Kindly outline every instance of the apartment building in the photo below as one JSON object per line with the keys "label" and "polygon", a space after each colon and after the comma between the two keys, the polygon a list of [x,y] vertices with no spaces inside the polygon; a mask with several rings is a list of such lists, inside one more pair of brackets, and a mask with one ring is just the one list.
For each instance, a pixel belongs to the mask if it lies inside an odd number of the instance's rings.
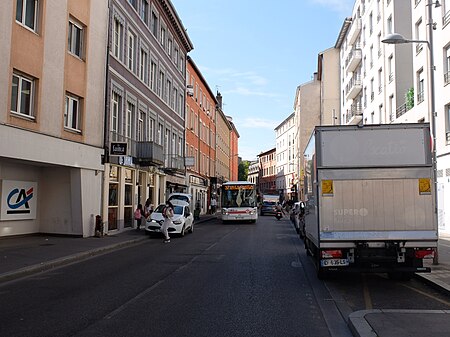
{"label": "apartment building", "polygon": [[238,169],[241,159],[238,154],[239,153],[238,146],[238,141],[240,136],[231,116],[227,116],[229,122],[231,127],[229,136],[230,138],[230,159],[229,163],[230,175],[230,181],[237,181],[238,179]]}
{"label": "apartment building", "polygon": [[296,163],[296,125],[297,125],[295,112],[293,112],[278,125],[275,127],[276,143],[276,188],[280,196],[285,200],[290,200],[294,198],[296,191],[292,188],[296,183],[298,170]]}
{"label": "apartment building", "polygon": [[206,213],[209,209],[211,197],[217,199],[217,183],[215,162],[216,156],[216,111],[217,101],[207,82],[191,57],[187,57],[187,67],[186,80],[187,86],[186,109],[186,156],[192,159],[191,165],[187,166],[186,177],[189,192],[193,197],[194,204],[200,204],[202,214]]}
{"label": "apartment building", "polygon": [[[326,93],[328,85],[323,87],[318,79],[318,74],[314,73],[314,79],[297,87],[294,102],[295,127],[294,134],[294,157],[290,160],[291,166],[295,170],[296,176],[294,174],[294,183],[297,187],[299,199],[304,200],[303,181],[303,153],[313,130],[316,125],[320,125],[321,121],[321,109],[326,107],[331,110],[323,113],[332,116],[333,112],[332,104],[321,105],[321,90]],[[324,120],[329,120],[331,117],[323,117]],[[330,95],[330,102],[333,101],[331,93]],[[324,98],[324,102],[329,99]],[[329,75],[333,78],[332,73]],[[277,152],[278,155],[278,147]]]}
{"label": "apartment building", "polygon": [[103,138],[104,116],[105,60],[107,45],[108,0],[93,1],[61,0],[31,1],[0,1],[0,40],[2,44],[0,55],[0,173],[1,190],[0,236],[18,235],[32,233],[47,233],[86,236],[93,236],[95,215],[100,214],[101,204]]}
{"label": "apartment building", "polygon": [[230,164],[232,156],[238,156],[238,153],[234,153],[231,141],[230,135],[232,131],[232,126],[230,122],[229,117],[225,115],[222,109],[222,96],[219,92],[216,95],[217,107],[215,124],[216,122],[216,167],[217,187],[219,188],[223,182],[231,181],[231,175]]}
{"label": "apartment building", "polygon": [[167,0],[112,0],[109,7],[108,72],[106,99],[105,148],[105,177],[103,195],[103,217],[106,221],[106,231],[120,231],[133,226],[133,212],[137,204],[144,204],[147,200],[156,206],[165,201],[171,192],[188,192],[185,177],[185,104],[186,56],[193,46],[171,2]]}
{"label": "apartment building", "polygon": [[271,195],[279,194],[279,190],[277,188],[277,176],[276,171],[277,167],[276,154],[276,148],[273,148],[266,151],[262,152],[258,155],[259,171],[258,183],[258,188],[260,195],[265,194],[273,194]]}
{"label": "apartment building", "polygon": [[[438,3],[427,0],[402,1],[396,0],[356,0],[354,7],[352,17],[346,20],[340,33],[336,47],[340,48],[341,70],[341,119],[343,124],[359,124],[418,122],[431,122],[431,84],[430,69],[434,66],[434,85],[436,120],[436,136],[438,208],[439,230],[450,231],[450,211],[445,209],[445,202],[450,196],[450,143],[449,130],[450,90],[448,73],[450,68],[450,4],[448,0]],[[434,64],[431,64],[429,44],[425,42],[390,45],[381,42],[390,33],[398,33],[410,40],[429,41],[433,38]],[[428,16],[429,8],[432,17]]]}
{"label": "apartment building", "polygon": [[253,161],[249,163],[248,172],[248,176],[247,180],[250,182],[255,184],[257,188],[257,192],[259,196],[260,192],[259,187],[259,177],[260,165],[259,160],[257,161]]}
{"label": "apartment building", "polygon": [[356,0],[352,15],[343,26],[335,47],[340,49],[341,97],[341,120],[343,124],[374,124],[396,122],[403,112],[396,110],[405,103],[405,95],[411,87],[413,78],[410,70],[412,63],[412,55],[409,47],[404,45],[391,49],[381,42],[384,36],[395,31],[405,36],[411,36],[411,16],[404,13],[411,13],[411,1],[387,0]]}

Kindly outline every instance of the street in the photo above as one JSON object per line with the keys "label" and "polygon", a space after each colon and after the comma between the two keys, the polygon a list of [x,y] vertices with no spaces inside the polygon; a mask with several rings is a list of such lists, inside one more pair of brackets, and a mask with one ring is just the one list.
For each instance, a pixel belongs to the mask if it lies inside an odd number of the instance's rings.
{"label": "street", "polygon": [[217,220],[198,225],[193,233],[181,238],[173,238],[170,244],[163,244],[161,239],[148,239],[142,244],[119,250],[23,279],[0,285],[1,336],[316,336],[351,336],[345,320],[352,311],[377,308],[388,309],[450,309],[450,298],[415,279],[409,282],[393,281],[381,274],[340,276],[323,282],[316,278],[314,267],[293,227],[287,218],[278,221],[272,216],[259,217],[257,224],[223,224]]}

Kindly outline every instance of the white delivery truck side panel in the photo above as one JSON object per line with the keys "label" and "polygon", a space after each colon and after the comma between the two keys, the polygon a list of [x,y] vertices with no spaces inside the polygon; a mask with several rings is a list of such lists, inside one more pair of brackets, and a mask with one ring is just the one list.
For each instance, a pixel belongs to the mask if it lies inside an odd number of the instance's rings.
{"label": "white delivery truck side panel", "polygon": [[319,275],[331,270],[346,270],[401,272],[405,278],[410,277],[413,272],[430,270],[423,267],[422,258],[426,256],[432,256],[432,248],[437,247],[437,225],[435,221],[432,178],[433,174],[431,159],[429,129],[428,124],[403,124],[401,125],[341,126],[317,127],[305,152],[305,189],[307,193],[309,213],[306,217],[306,232],[305,245],[310,253],[314,256]]}

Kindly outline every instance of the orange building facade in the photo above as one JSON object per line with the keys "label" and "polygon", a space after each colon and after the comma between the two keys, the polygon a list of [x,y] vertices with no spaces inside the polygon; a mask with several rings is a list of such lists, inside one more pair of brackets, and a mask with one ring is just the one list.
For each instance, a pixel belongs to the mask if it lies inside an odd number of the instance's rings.
{"label": "orange building facade", "polygon": [[216,166],[216,110],[217,102],[215,97],[193,60],[188,55],[187,64],[186,82],[187,86],[186,103],[186,146],[185,150],[186,156],[186,181],[189,193],[193,195],[193,201],[195,205],[200,205],[200,213],[204,214],[208,212],[210,208],[211,198],[216,198],[216,185],[217,179],[215,178]]}

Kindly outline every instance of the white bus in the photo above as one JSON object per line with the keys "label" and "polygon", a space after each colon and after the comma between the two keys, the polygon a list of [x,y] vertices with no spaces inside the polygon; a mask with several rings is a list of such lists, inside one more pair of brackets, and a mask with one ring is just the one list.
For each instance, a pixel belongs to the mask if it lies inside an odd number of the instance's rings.
{"label": "white bus", "polygon": [[249,221],[255,223],[258,218],[256,188],[255,184],[247,181],[231,181],[224,183],[221,187],[221,203],[222,211],[221,213],[223,222],[234,221]]}

